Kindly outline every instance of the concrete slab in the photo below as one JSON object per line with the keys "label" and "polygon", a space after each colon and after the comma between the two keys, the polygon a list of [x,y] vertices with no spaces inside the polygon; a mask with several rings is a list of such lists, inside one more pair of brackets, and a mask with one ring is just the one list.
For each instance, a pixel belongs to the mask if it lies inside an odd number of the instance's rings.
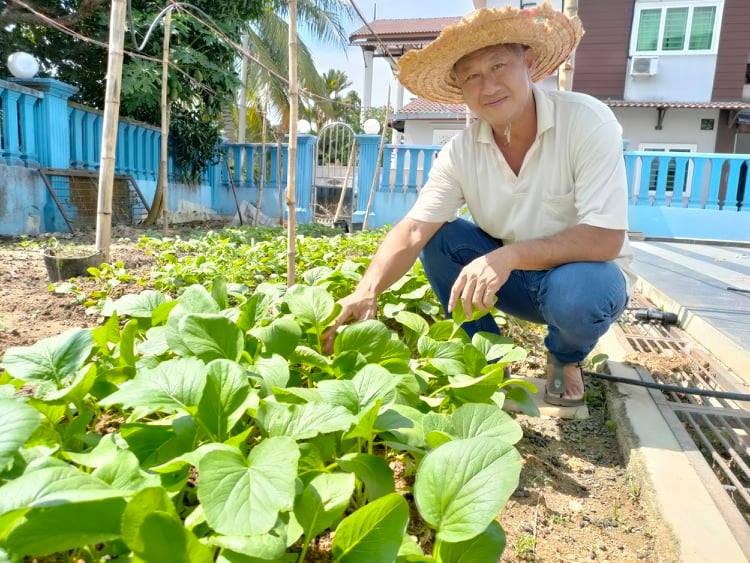
{"label": "concrete slab", "polygon": [[[711,483],[704,482],[691,459],[703,459],[688,456],[646,388],[617,383],[608,388],[608,407],[617,424],[618,441],[628,462],[628,469],[641,484],[641,495],[652,517],[661,518],[671,531],[677,546],[676,560],[687,562],[737,562],[750,561],[721,511],[707,490]],[[619,329],[614,327],[600,340],[599,349],[610,356],[609,369],[615,375],[632,379],[640,379],[636,371],[622,363],[627,352],[614,333]],[[693,455],[701,456],[696,450]]]}
{"label": "concrete slab", "polygon": [[660,242],[633,242],[634,254],[633,269],[640,277],[637,287],[658,306],[678,314],[683,329],[735,373],[750,382],[750,293],[744,292],[750,288],[750,249],[737,247],[716,247],[708,245]]}
{"label": "concrete slab", "polygon": [[[544,399],[545,378],[526,378],[526,380],[532,383],[537,387],[538,391],[533,397],[534,401],[538,408],[541,416],[569,419],[576,419],[580,420],[589,418],[588,409],[586,405],[575,407],[563,407],[547,404]],[[523,412],[518,404],[511,400],[506,400],[504,408],[511,412]]]}

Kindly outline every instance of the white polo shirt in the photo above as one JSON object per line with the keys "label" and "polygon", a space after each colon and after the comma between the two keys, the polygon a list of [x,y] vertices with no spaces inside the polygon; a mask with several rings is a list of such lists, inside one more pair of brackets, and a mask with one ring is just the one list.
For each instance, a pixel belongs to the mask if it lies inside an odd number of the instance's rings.
{"label": "white polo shirt", "polygon": [[[438,154],[427,181],[407,217],[426,222],[446,222],[454,220],[460,207],[466,205],[476,224],[489,235],[510,243],[549,236],[580,223],[604,228],[628,230],[628,190],[623,155],[622,128],[609,108],[593,97],[580,93],[544,90],[532,85],[537,113],[537,135],[524,160],[517,177],[494,141],[491,125],[480,119],[449,141]],[[626,237],[617,262],[633,286],[634,278],[628,267],[633,252]]]}

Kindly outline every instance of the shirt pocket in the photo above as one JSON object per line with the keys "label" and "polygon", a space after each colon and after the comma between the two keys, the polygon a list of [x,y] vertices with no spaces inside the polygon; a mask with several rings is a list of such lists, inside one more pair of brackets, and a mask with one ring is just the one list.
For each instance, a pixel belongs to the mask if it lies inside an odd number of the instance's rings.
{"label": "shirt pocket", "polygon": [[577,214],[575,206],[575,192],[572,190],[565,194],[545,194],[543,197],[543,207],[547,215],[570,221],[575,221]]}

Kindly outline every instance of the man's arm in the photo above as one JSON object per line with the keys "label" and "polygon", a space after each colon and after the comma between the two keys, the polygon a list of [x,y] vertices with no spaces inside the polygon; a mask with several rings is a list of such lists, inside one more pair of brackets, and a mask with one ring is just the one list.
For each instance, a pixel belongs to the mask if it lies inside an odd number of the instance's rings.
{"label": "man's arm", "polygon": [[415,262],[420,252],[444,223],[438,223],[418,221],[407,217],[401,221],[387,234],[374,256],[365,274],[353,293],[339,301],[343,309],[325,336],[326,347],[330,348],[336,329],[342,324],[351,319],[360,320],[375,318],[377,311],[377,297],[408,272]]}
{"label": "man's arm", "polygon": [[470,316],[472,309],[486,310],[494,304],[495,294],[507,280],[513,270],[539,270],[550,269],[569,262],[607,261],[612,260],[619,255],[625,236],[625,230],[608,229],[584,224],[578,224],[549,237],[515,243],[504,246],[473,261],[463,269],[453,286],[449,303],[449,310],[453,310],[460,299],[466,315]]}

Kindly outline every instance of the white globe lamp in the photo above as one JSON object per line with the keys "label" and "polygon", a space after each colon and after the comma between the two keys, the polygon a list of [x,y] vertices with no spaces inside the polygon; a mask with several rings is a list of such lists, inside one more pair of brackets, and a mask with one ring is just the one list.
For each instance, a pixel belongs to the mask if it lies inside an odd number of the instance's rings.
{"label": "white globe lamp", "polygon": [[7,64],[9,70],[14,77],[22,79],[31,79],[39,72],[39,64],[36,58],[29,53],[21,52],[15,52],[8,57]]}
{"label": "white globe lamp", "polygon": [[311,130],[311,124],[308,120],[302,119],[297,122],[297,129],[299,134],[309,134]]}
{"label": "white globe lamp", "polygon": [[380,131],[380,124],[378,120],[373,118],[369,118],[364,122],[363,127],[364,132],[369,135],[377,135]]}

